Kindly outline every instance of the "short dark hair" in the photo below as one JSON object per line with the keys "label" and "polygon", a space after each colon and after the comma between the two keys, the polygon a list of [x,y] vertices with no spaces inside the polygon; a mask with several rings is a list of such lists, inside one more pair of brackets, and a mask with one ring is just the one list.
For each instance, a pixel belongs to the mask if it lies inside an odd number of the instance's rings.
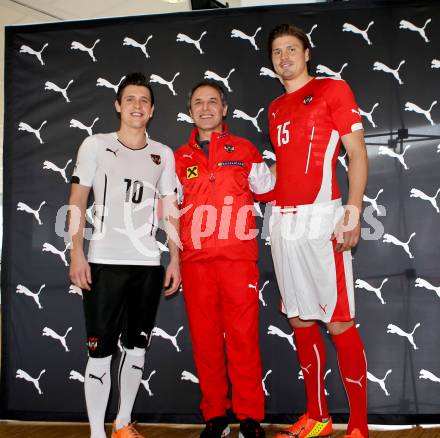
{"label": "short dark hair", "polygon": [[205,86],[209,86],[213,88],[218,91],[219,94],[223,105],[227,105],[226,95],[224,90],[222,86],[221,86],[217,83],[211,80],[203,80],[195,85],[188,94],[187,106],[190,111],[191,107],[191,101],[192,97],[196,90],[200,88]]}
{"label": "short dark hair", "polygon": [[132,85],[141,86],[145,87],[149,90],[151,98],[151,105],[154,105],[154,96],[153,91],[146,77],[143,73],[139,72],[134,72],[126,75],[124,79],[119,86],[118,89],[116,98],[119,104],[121,103],[121,99],[122,97],[123,91],[127,86]]}
{"label": "short dark hair", "polygon": [[[301,43],[305,52],[307,48],[309,51],[309,60],[311,56],[311,45],[308,37],[304,30],[296,26],[286,23],[284,23],[279,25],[272,29],[269,35],[268,40],[268,51],[270,59],[272,55],[272,48],[273,42],[276,38],[284,36],[293,36],[297,38]],[[308,61],[307,64],[308,71],[310,72],[310,61]]]}

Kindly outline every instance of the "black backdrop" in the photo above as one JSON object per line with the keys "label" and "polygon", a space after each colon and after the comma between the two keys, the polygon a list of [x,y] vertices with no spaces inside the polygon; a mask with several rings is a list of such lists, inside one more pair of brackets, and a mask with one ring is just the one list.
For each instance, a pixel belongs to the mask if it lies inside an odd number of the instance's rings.
{"label": "black backdrop", "polygon": [[[376,230],[374,240],[362,240],[354,256],[358,324],[365,341],[368,363],[370,421],[383,422],[440,421],[440,321],[440,244],[438,200],[440,152],[439,136],[440,106],[433,103],[440,98],[440,6],[431,1],[321,4],[222,10],[10,27],[6,29],[4,176],[4,227],[2,289],[3,324],[2,337],[2,417],[18,419],[85,420],[82,379],[86,358],[81,298],[68,281],[68,255],[63,238],[54,233],[58,209],[66,203],[73,164],[79,144],[90,133],[113,131],[119,125],[113,108],[115,90],[104,85],[117,84],[125,73],[139,70],[151,77],[156,97],[156,113],[149,129],[150,136],[175,148],[187,139],[192,125],[186,121],[186,92],[209,71],[224,78],[228,75],[229,124],[232,131],[253,141],[272,164],[266,121],[268,104],[283,91],[278,80],[270,76],[266,42],[270,28],[282,22],[292,22],[311,32],[313,74],[330,75],[339,74],[351,84],[364,117],[364,126],[369,137],[370,177],[364,205],[370,209],[370,225],[364,223],[363,237]],[[163,332],[157,330],[148,354],[144,378],[136,405],[137,419],[148,421],[198,422],[199,389],[197,384],[182,296],[162,301],[156,324]],[[271,262],[269,242],[262,237],[260,243],[261,334],[267,421],[284,421],[304,409],[304,392],[293,342],[286,320],[278,311],[278,292]],[[340,421],[346,418],[347,406],[336,364],[335,352],[326,335],[328,350],[326,386],[330,409]],[[397,129],[409,129],[409,137],[390,149],[387,143]],[[347,186],[342,154],[338,174],[344,188]],[[113,392],[109,411],[115,411],[116,396]],[[146,43],[143,50],[132,42]],[[173,82],[166,86],[160,78]]]}

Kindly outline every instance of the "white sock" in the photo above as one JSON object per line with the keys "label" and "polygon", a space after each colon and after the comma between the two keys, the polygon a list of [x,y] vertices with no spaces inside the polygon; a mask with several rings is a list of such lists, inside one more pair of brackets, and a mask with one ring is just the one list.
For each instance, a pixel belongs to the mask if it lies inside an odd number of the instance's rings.
{"label": "white sock", "polygon": [[89,357],[85,373],[85,382],[84,386],[86,403],[91,432],[91,438],[106,438],[104,424],[105,414],[108,402],[111,384],[110,367],[112,356],[108,356],[103,358],[95,358]]}
{"label": "white sock", "polygon": [[136,397],[142,378],[145,359],[145,349],[136,347],[133,349],[124,349],[121,359],[118,376],[119,388],[119,407],[116,422],[116,430],[126,426],[131,423],[131,414]]}

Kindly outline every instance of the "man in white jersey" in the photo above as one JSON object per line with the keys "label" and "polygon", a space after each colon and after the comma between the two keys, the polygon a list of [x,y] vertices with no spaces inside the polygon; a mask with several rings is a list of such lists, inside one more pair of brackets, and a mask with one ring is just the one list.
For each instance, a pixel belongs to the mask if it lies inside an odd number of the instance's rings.
{"label": "man in white jersey", "polygon": [[[118,374],[120,397],[117,417],[113,424],[112,438],[141,438],[131,423],[131,414],[142,376],[146,350],[156,314],[162,287],[167,295],[174,293],[180,285],[179,254],[175,239],[178,234],[178,222],[169,211],[173,207],[177,208],[175,197],[176,186],[174,157],[171,149],[149,138],[146,133],[146,127],[154,112],[154,96],[146,77],[141,73],[128,74],[119,87],[115,107],[120,116],[120,126],[118,132],[88,136],[80,147],[71,183],[70,206],[71,258],[70,277],[74,284],[83,289],[84,307],[89,357],[85,374],[85,396],[92,438],[105,438],[104,419],[111,385],[110,364],[120,336],[124,348]],[[155,237],[158,221],[158,210],[163,211],[169,236],[170,262],[165,273],[160,263],[160,252]],[[87,259],[82,249],[87,201],[92,186],[95,203],[94,228]]]}

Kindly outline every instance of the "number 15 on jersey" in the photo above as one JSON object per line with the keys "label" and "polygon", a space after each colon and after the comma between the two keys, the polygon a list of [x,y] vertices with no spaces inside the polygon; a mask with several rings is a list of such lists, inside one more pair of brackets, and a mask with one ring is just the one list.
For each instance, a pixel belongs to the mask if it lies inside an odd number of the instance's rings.
{"label": "number 15 on jersey", "polygon": [[285,123],[277,125],[277,139],[278,147],[280,147],[289,143],[290,139],[290,135],[289,130],[290,121],[285,122]]}

